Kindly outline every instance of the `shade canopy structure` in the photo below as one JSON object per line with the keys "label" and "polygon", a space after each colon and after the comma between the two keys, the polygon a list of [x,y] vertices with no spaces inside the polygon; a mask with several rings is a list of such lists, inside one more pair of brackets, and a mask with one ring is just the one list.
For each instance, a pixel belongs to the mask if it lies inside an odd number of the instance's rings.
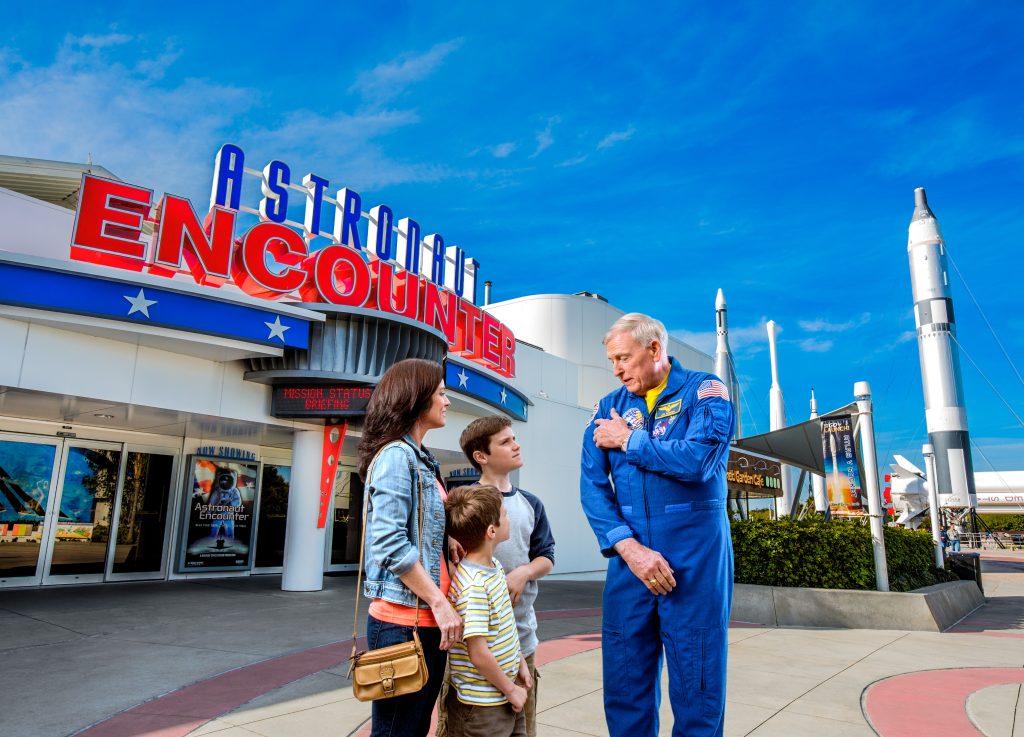
{"label": "shade canopy structure", "polygon": [[776,459],[786,464],[800,468],[819,475],[824,475],[825,471],[821,433],[821,421],[833,417],[858,414],[856,401],[850,404],[822,415],[817,418],[758,435],[740,438],[733,441],[733,446],[737,449]]}

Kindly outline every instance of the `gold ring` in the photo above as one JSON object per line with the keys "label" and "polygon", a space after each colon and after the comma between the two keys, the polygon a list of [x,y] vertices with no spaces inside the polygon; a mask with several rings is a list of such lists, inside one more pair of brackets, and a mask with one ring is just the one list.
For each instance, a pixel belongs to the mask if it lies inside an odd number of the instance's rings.
{"label": "gold ring", "polygon": [[656,579],[652,579],[648,582],[652,585],[656,585],[657,583]]}

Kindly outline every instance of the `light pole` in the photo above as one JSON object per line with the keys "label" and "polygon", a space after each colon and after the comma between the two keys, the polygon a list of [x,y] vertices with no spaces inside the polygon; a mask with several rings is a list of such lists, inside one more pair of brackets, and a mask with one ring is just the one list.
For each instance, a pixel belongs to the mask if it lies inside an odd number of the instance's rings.
{"label": "light pole", "polygon": [[889,592],[889,586],[877,468],[875,440],[872,417],[871,391],[868,381],[855,382],[854,391],[857,401],[865,477],[864,481],[865,491],[868,497],[869,516],[875,567],[877,591]]}

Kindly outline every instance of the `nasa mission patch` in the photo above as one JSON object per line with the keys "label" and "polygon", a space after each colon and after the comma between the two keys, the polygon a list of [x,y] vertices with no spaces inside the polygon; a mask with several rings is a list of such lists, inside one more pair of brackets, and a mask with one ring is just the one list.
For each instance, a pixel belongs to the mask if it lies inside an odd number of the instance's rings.
{"label": "nasa mission patch", "polygon": [[634,407],[629,409],[622,415],[622,419],[626,422],[627,426],[632,430],[638,430],[643,428],[645,424],[644,418],[639,409]]}
{"label": "nasa mission patch", "polygon": [[667,417],[656,421],[653,427],[652,434],[653,438],[659,438],[665,435],[675,418],[673,417]]}

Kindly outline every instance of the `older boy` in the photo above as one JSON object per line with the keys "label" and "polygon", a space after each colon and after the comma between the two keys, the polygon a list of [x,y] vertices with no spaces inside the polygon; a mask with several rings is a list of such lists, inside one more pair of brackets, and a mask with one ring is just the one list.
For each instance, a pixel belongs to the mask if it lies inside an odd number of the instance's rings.
{"label": "older boy", "polygon": [[470,489],[463,487],[450,492],[446,505],[450,535],[461,543],[466,551],[453,578],[449,598],[464,621],[463,640],[453,645],[449,653],[451,685],[446,696],[447,732],[450,737],[526,737],[523,709],[532,681],[521,650],[509,592],[501,565],[494,557],[495,547],[509,537],[509,518],[497,488],[485,486]]}
{"label": "older boy", "polygon": [[536,496],[513,485],[509,474],[523,466],[521,447],[517,442],[510,418],[493,415],[474,420],[460,435],[460,445],[469,462],[481,472],[480,484],[494,486],[502,493],[503,504],[509,515],[511,526],[510,539],[497,546],[495,555],[505,570],[516,618],[521,645],[534,683],[525,709],[528,737],[536,737],[537,672],[533,658],[538,645],[537,624],[534,606],[538,591],[537,580],[548,574],[554,565],[555,544],[543,504]]}

